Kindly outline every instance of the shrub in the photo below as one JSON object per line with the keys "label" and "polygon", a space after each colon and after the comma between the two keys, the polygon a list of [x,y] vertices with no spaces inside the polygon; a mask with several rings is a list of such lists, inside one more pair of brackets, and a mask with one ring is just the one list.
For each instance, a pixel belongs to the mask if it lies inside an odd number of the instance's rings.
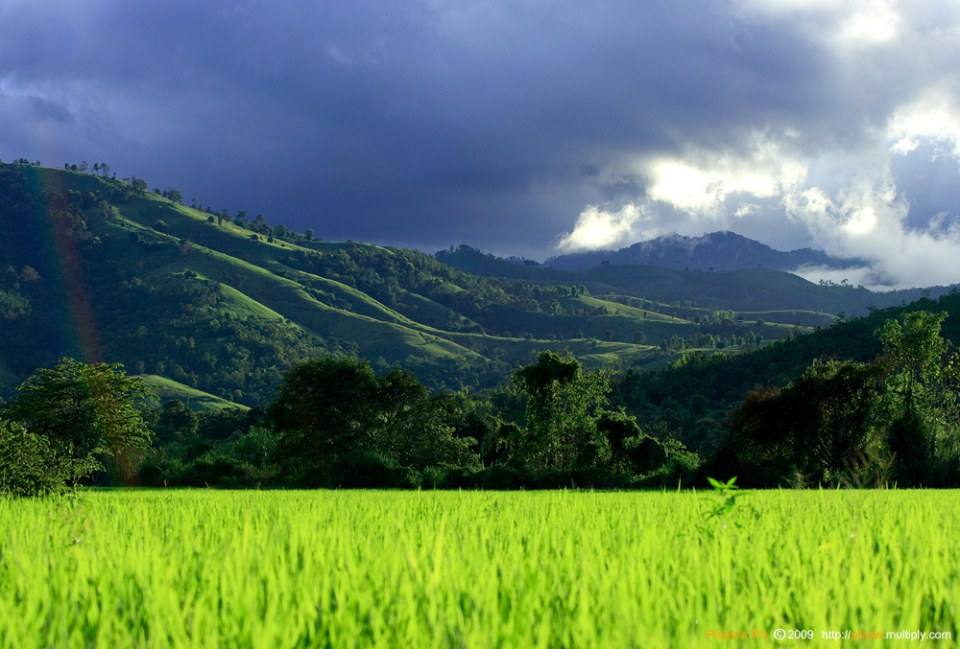
{"label": "shrub", "polygon": [[0,421],[0,492],[17,496],[33,496],[62,491],[100,468],[99,464],[93,459],[77,460],[59,453],[47,437],[29,431],[19,423]]}

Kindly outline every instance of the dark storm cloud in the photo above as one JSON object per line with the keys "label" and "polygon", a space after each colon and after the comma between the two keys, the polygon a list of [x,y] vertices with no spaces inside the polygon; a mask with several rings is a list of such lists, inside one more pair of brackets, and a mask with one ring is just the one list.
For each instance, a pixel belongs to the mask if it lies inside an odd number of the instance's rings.
{"label": "dark storm cloud", "polygon": [[[862,148],[906,95],[916,93],[950,57],[934,48],[921,62],[894,48],[847,56],[819,37],[839,20],[829,9],[797,14],[749,2],[629,2],[471,1],[279,3],[254,0],[228,2],[92,0],[88,2],[0,0],[0,119],[10,126],[0,130],[0,155],[45,160],[107,160],[121,172],[147,176],[153,185],[173,185],[217,208],[244,209],[332,238],[356,238],[433,247],[464,241],[498,251],[542,254],[573,226],[584,206],[627,203],[643,196],[650,180],[637,170],[636,160],[657,155],[683,156],[690,149],[750,156],[750,133],[762,132],[797,156],[820,157],[838,148]],[[694,230],[697,222],[664,208],[679,229]],[[920,7],[914,12],[921,24],[934,23],[933,13]],[[778,231],[767,220],[756,232]]]}

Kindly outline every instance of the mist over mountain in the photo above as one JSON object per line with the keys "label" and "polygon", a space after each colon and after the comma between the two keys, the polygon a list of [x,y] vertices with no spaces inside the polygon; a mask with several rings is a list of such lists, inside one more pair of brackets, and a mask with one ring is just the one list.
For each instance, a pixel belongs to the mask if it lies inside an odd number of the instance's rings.
{"label": "mist over mountain", "polygon": [[864,266],[862,260],[834,258],[821,251],[808,248],[786,251],[776,250],[765,244],[730,231],[719,231],[696,237],[671,234],[644,241],[616,250],[598,250],[567,254],[547,259],[543,265],[557,270],[576,271],[604,265],[645,265],[666,268],[698,270],[731,270],[763,268],[790,272],[805,267],[840,269]]}

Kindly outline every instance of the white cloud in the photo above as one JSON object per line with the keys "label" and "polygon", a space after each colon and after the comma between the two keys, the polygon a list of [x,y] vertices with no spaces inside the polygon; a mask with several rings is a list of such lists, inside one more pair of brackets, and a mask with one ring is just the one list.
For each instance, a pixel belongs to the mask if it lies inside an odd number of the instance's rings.
{"label": "white cloud", "polygon": [[[816,246],[835,256],[862,259],[866,265],[837,273],[803,268],[805,276],[886,288],[960,283],[960,228],[953,184],[960,188],[960,170],[951,178],[944,158],[960,159],[960,74],[955,63],[960,47],[960,2],[905,2],[898,0],[733,0],[739,16],[790,29],[791,34],[814,47],[810,50],[824,73],[817,83],[806,87],[818,112],[812,116],[779,104],[763,117],[754,136],[688,139],[656,154],[637,152],[629,171],[644,189],[626,202],[644,206],[643,229],[698,234],[711,230],[732,229],[782,247]],[[623,244],[641,229],[634,225],[617,230]]]}
{"label": "white cloud", "polygon": [[810,35],[841,48],[853,46],[859,47],[889,43],[899,38],[903,21],[895,3],[890,0],[740,0],[739,6],[748,13],[783,16],[793,19],[814,18],[810,27]]}
{"label": "white cloud", "polygon": [[[588,206],[580,214],[573,230],[561,239],[557,247],[565,251],[609,248],[623,243],[636,234],[633,226],[644,218],[646,212],[639,204],[629,203],[614,211],[609,211],[595,205]],[[646,232],[647,237],[655,233]]]}
{"label": "white cloud", "polygon": [[866,206],[855,210],[851,213],[842,226],[845,231],[851,235],[856,236],[862,236],[867,235],[876,229],[878,223],[878,219],[875,209],[869,206]]}
{"label": "white cloud", "polygon": [[799,269],[797,273],[812,280],[824,278],[836,281],[842,276],[870,288],[883,289],[953,284],[960,281],[960,229],[923,230],[911,229],[905,222],[911,208],[887,175],[872,178],[868,175],[857,178],[832,198],[820,188],[812,187],[784,197],[784,206],[789,216],[806,224],[817,246],[836,256],[865,260],[869,267],[829,273],[822,269]]}
{"label": "white cloud", "polygon": [[740,194],[764,199],[778,196],[785,188],[798,184],[807,176],[806,164],[782,153],[777,146],[758,137],[752,150],[747,155],[696,153],[688,159],[677,157],[657,157],[641,162],[642,172],[648,180],[647,198],[668,204],[677,209],[703,213],[715,210],[730,196]]}
{"label": "white cloud", "polygon": [[886,43],[895,39],[898,35],[898,30],[901,20],[899,15],[893,8],[889,2],[871,2],[855,11],[842,22],[838,35],[841,42],[869,45]]}
{"label": "white cloud", "polygon": [[795,274],[813,283],[828,282],[826,283],[856,286],[861,286],[879,291],[892,290],[891,286],[877,285],[873,270],[868,266],[857,266],[846,268],[839,268],[816,266],[804,266],[791,271]]}
{"label": "white cloud", "polygon": [[891,142],[891,149],[894,153],[907,154],[919,148],[923,143],[928,142],[949,148],[949,153],[960,159],[960,110],[947,93],[939,89],[929,91],[919,98],[901,107],[892,115],[887,128],[887,136]]}
{"label": "white cloud", "polygon": [[769,140],[758,138],[745,153],[695,151],[687,156],[661,156],[641,161],[639,167],[648,181],[646,193],[616,209],[603,209],[593,204],[582,211],[573,230],[558,245],[563,250],[607,248],[668,232],[698,233],[713,229],[751,227],[763,220],[788,221],[805,232],[810,243],[837,257],[863,259],[867,266],[836,273],[818,269],[801,269],[797,272],[811,279],[848,280],[879,289],[960,283],[960,226],[951,226],[942,216],[930,215],[928,226],[920,230],[907,224],[911,206],[898,187],[890,162],[906,146],[900,142],[906,138],[947,142],[955,156],[960,142],[960,119],[941,102],[926,98],[897,110],[886,129],[878,133],[879,141],[860,149],[829,157],[824,165],[813,158],[804,161],[794,152],[786,152]]}

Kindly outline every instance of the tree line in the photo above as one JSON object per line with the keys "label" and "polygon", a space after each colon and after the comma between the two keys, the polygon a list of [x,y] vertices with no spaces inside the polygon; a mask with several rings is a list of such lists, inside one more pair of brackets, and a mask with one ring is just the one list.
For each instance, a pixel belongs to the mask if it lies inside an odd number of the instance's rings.
{"label": "tree line", "polygon": [[724,437],[709,458],[690,451],[678,440],[641,425],[618,396],[617,379],[608,370],[586,371],[575,358],[551,352],[541,353],[535,362],[520,368],[499,388],[482,392],[431,390],[402,368],[378,373],[366,362],[344,354],[306,361],[287,372],[273,400],[261,407],[196,413],[179,400],[158,404],[141,381],[116,364],[85,364],[69,359],[35,372],[0,409],[0,490],[21,495],[55,491],[81,483],[161,486],[519,488],[558,487],[630,488],[693,485],[709,476],[732,477],[745,486],[956,486],[960,478],[960,357],[940,331],[947,314],[916,310],[884,323],[875,333],[882,352],[871,361],[817,360],[786,386],[753,388],[727,417]]}
{"label": "tree line", "polygon": [[485,487],[489,488],[606,486],[627,487],[692,480],[699,458],[676,443],[659,441],[643,433],[634,418],[610,404],[611,378],[605,371],[586,372],[574,358],[546,351],[532,364],[519,369],[506,384],[489,395],[428,390],[411,373],[398,368],[378,375],[367,362],[349,356],[330,356],[304,362],[288,372],[273,401],[262,408],[196,413],[176,399],[159,406],[152,400],[141,379],[127,375],[120,364],[84,364],[71,359],[38,371],[20,385],[14,398],[0,408],[0,490],[22,494],[53,491],[81,483],[167,486],[348,487]]}

